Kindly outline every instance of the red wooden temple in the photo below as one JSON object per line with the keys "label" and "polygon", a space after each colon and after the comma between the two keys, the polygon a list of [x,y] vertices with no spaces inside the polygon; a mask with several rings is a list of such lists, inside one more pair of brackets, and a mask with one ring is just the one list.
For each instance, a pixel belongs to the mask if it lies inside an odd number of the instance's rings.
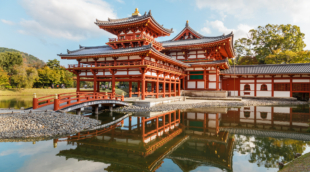
{"label": "red wooden temple", "polygon": [[[171,40],[161,42],[157,42],[155,39],[161,36],[169,36],[174,30],[165,28],[156,21],[150,12],[141,15],[137,8],[132,16],[120,19],[96,20],[95,24],[101,29],[115,35],[115,38],[110,38],[105,46],[95,46],[91,47],[83,46],[76,50],[70,51],[68,49],[67,54],[58,54],[63,59],[78,61],[77,64],[69,65],[68,70],[77,75],[77,92],[80,92],[80,81],[89,81],[94,82],[94,92],[99,92],[99,86],[100,82],[112,82],[112,96],[115,95],[115,82],[129,82],[129,98],[134,94],[140,96],[144,100],[146,96],[163,97],[180,96],[181,90],[186,90],[217,91],[222,90],[230,92],[231,96],[297,97],[305,100],[309,99],[310,87],[310,64],[259,65],[243,66],[238,66],[234,67],[229,65],[228,60],[235,57],[233,42],[234,35],[232,33],[215,37],[207,37],[200,34],[190,27],[187,21],[184,29]],[[132,90],[134,84],[136,89]]]}

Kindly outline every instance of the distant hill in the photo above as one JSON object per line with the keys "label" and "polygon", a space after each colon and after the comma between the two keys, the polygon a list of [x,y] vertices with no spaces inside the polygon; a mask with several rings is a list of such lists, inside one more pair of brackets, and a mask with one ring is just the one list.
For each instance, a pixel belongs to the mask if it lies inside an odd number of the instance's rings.
{"label": "distant hill", "polygon": [[34,56],[30,54],[26,53],[13,49],[6,48],[4,47],[0,47],[0,53],[3,52],[20,52],[21,54],[24,59],[25,60],[26,60],[28,65],[33,67],[38,68],[43,67],[45,64],[45,62]]}

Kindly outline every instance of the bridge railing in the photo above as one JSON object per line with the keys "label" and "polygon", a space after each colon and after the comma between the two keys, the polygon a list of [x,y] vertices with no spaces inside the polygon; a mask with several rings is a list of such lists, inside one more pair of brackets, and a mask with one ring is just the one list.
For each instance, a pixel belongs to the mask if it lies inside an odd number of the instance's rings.
{"label": "bridge railing", "polygon": [[73,92],[71,93],[66,93],[51,95],[38,98],[37,99],[36,94],[34,94],[33,103],[33,109],[37,109],[46,106],[54,104],[54,111],[56,111],[73,105],[91,101],[100,100],[117,100],[124,101],[124,95],[119,95],[114,93],[100,92]]}

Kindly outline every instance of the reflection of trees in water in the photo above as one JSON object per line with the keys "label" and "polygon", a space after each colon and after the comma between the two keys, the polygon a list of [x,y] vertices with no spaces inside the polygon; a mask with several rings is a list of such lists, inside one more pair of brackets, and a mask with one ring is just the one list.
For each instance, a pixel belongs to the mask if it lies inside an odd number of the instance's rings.
{"label": "reflection of trees in water", "polygon": [[6,108],[13,107],[17,109],[21,108],[22,107],[26,108],[31,107],[32,107],[32,100],[24,100],[17,98],[11,98],[13,99],[0,100],[0,108]]}
{"label": "reflection of trees in water", "polygon": [[294,153],[303,153],[308,145],[310,147],[310,142],[296,140],[286,139],[280,139],[264,137],[258,137],[256,138],[248,136],[244,136],[236,135],[235,138],[235,151],[236,151],[242,154],[250,154],[249,163],[257,163],[258,166],[263,166],[269,168],[278,168],[277,162],[281,161],[286,162],[290,161],[294,159]]}

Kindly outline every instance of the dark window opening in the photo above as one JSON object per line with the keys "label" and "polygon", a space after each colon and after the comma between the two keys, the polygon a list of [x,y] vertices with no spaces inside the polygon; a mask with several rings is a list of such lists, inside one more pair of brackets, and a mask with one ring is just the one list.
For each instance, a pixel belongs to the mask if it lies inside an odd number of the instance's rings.
{"label": "dark window opening", "polygon": [[245,85],[244,86],[244,90],[251,90],[250,87],[250,86],[251,85],[247,84]]}
{"label": "dark window opening", "polygon": [[267,85],[266,84],[262,84],[261,87],[261,91],[268,91]]}

